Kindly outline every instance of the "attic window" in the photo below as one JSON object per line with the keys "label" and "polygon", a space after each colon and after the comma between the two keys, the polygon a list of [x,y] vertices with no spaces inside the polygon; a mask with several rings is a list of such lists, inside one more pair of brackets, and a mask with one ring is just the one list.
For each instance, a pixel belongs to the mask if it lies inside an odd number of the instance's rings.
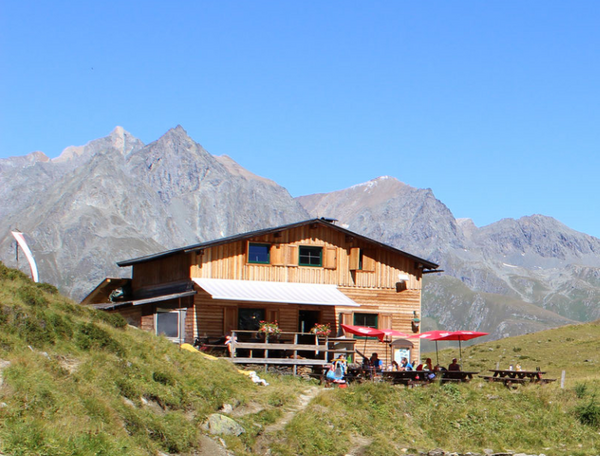
{"label": "attic window", "polygon": [[321,267],[322,265],[323,247],[305,246],[299,246],[299,266],[308,266]]}
{"label": "attic window", "polygon": [[270,244],[249,243],[248,248],[248,263],[269,264],[270,262]]}

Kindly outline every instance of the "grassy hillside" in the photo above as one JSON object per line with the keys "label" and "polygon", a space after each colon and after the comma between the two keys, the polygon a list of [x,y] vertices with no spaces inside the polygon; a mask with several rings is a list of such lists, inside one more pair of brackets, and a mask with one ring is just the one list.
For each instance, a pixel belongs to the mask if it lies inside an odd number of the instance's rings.
{"label": "grassy hillside", "polygon": [[[161,451],[171,453],[187,453],[199,448],[200,426],[207,416],[227,404],[237,404],[241,407],[250,402],[266,409],[252,417],[257,423],[274,421],[280,412],[269,404],[283,405],[296,398],[298,389],[306,386],[290,378],[261,390],[227,361],[213,361],[179,348],[167,340],[127,326],[122,318],[80,306],[57,294],[56,289],[46,284],[35,284],[20,272],[7,268],[0,263],[0,363],[3,384],[0,390],[0,451],[13,455],[73,455],[77,454],[128,455],[149,455]],[[242,452],[252,441],[253,433],[249,432],[230,444]]]}
{"label": "grassy hillside", "polygon": [[[587,455],[600,453],[600,406],[597,401],[600,328],[597,324],[571,326],[469,347],[462,350],[466,368],[480,371],[519,362],[525,368],[542,367],[549,377],[560,378],[561,370],[567,370],[566,388],[561,390],[559,382],[541,387],[533,385],[511,390],[496,384],[488,385],[477,380],[465,385],[439,385],[410,389],[372,382],[343,389],[321,389],[311,402],[299,400],[314,383],[290,376],[262,375],[271,384],[267,387],[255,385],[226,360],[212,360],[180,349],[166,340],[127,326],[121,318],[84,308],[59,295],[53,286],[32,283],[23,273],[0,266],[0,451],[9,455],[141,455],[169,454],[214,456],[202,426],[208,416],[230,403],[234,409],[230,414],[246,431],[238,437],[225,435],[222,439],[228,450],[237,455],[264,454],[268,448],[273,455],[385,455],[413,453],[438,447],[454,451],[510,450],[549,455]],[[455,342],[440,343],[440,362],[446,364],[459,352]]]}

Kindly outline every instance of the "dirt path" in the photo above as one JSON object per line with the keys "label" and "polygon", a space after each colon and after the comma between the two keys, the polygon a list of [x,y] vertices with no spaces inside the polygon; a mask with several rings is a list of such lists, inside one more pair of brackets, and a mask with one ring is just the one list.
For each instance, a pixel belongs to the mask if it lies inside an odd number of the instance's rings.
{"label": "dirt path", "polygon": [[281,418],[276,422],[266,427],[261,435],[257,439],[253,448],[253,453],[259,455],[268,455],[269,451],[270,443],[276,433],[283,430],[288,423],[292,420],[295,414],[305,409],[310,404],[311,400],[317,396],[322,389],[314,385],[299,395],[295,404],[286,408],[286,410]]}

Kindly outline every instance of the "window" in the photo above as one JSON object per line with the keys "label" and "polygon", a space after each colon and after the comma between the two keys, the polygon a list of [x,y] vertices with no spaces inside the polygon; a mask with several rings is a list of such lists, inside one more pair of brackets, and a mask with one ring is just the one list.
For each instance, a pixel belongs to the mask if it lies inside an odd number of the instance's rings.
{"label": "window", "polygon": [[161,335],[161,334],[175,342],[180,343],[184,342],[185,334],[184,327],[185,329],[185,310],[178,310],[174,311],[166,309],[158,309],[155,315],[155,330],[157,335]]}
{"label": "window", "polygon": [[322,266],[322,247],[304,246],[299,246],[299,266],[314,266],[318,267]]}
{"label": "window", "polygon": [[269,264],[270,262],[270,254],[269,256],[270,249],[270,244],[249,243],[248,248],[248,263]]}
{"label": "window", "polygon": [[[378,314],[354,313],[354,326],[364,326],[372,328],[378,329]],[[378,338],[374,337],[367,337],[366,339],[372,340]]]}
{"label": "window", "polygon": [[378,314],[356,313],[354,313],[354,325],[359,326],[364,326],[373,328],[378,329]]}
{"label": "window", "polygon": [[240,308],[238,311],[238,330],[258,330],[259,326],[259,322],[265,320],[265,310],[263,309]]}

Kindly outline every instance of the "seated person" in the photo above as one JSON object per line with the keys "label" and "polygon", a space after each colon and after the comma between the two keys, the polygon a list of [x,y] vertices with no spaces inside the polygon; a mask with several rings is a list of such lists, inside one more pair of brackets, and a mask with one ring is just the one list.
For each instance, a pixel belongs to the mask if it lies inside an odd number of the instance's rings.
{"label": "seated person", "polygon": [[452,362],[448,367],[448,370],[451,371],[459,371],[461,370],[460,366],[457,362],[457,359],[453,357]]}
{"label": "seated person", "polygon": [[370,359],[370,364],[373,369],[377,372],[381,372],[383,368],[383,361],[378,358],[378,354],[377,353],[373,353]]}
{"label": "seated person", "polygon": [[416,370],[421,371],[433,371],[434,369],[432,365],[432,361],[431,358],[427,358],[425,362],[420,364],[419,365],[416,369]]}
{"label": "seated person", "polygon": [[431,358],[427,358],[423,367],[423,370],[432,371],[434,370],[433,367]]}
{"label": "seated person", "polygon": [[400,369],[400,367],[398,363],[397,363],[394,359],[389,367],[389,371],[399,371]]}
{"label": "seated person", "polygon": [[400,370],[407,371],[412,371],[413,369],[412,363],[411,365],[406,357],[403,357],[401,361]]}
{"label": "seated person", "polygon": [[369,358],[365,357],[363,357],[362,364],[361,368],[364,370],[370,370],[370,366],[371,366]]}

